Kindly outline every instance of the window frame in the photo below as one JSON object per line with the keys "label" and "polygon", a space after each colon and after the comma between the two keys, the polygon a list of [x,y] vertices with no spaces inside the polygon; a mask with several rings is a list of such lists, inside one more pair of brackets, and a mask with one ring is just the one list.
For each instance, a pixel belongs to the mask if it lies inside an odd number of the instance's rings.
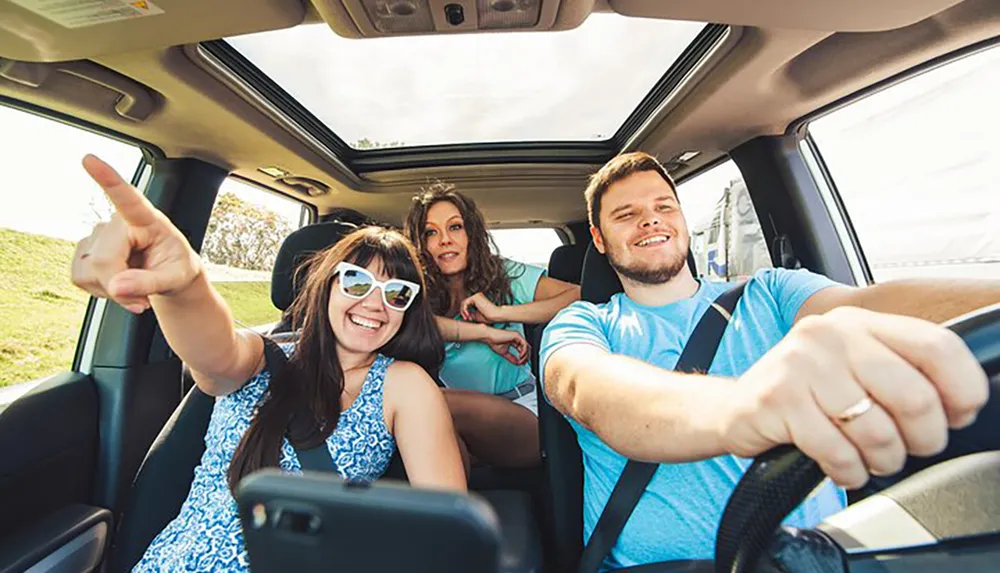
{"label": "window frame", "polygon": [[[731,162],[738,172],[752,203],[754,213],[763,236],[764,246],[769,258],[770,268],[776,268],[775,259],[769,234],[773,229],[773,222],[770,228],[766,227],[762,215],[768,214],[765,209],[754,200],[755,193],[743,174],[743,170],[730,153],[723,153],[722,155],[686,174],[682,177],[674,180],[678,200],[680,200],[679,191],[681,186],[727,163]],[[710,243],[717,240],[722,231],[721,225],[710,227],[706,237],[706,242]],[[691,242],[688,249],[693,249],[693,241],[692,226],[698,222],[692,219],[685,212],[685,217]],[[700,276],[699,269],[690,269]],[[718,199],[713,205],[713,211],[718,203]],[[681,201],[681,209],[684,210],[684,203]],[[708,269],[705,269],[705,276],[708,276]]]}
{"label": "window frame", "polygon": [[[554,231],[560,242],[560,246],[565,246],[574,243],[570,240],[572,235],[565,227],[556,225],[523,225],[511,224],[513,225],[493,226],[489,226],[486,228],[488,235],[494,231],[506,231],[529,230],[535,229],[550,230]],[[502,252],[497,253],[502,257],[507,258]],[[548,265],[548,259],[544,263]],[[532,263],[523,263],[527,265]],[[549,255],[551,258],[551,251]],[[589,240],[589,236],[586,238]],[[499,245],[496,247],[499,249]]]}
{"label": "window frame", "polygon": [[874,285],[874,278],[859,238],[845,204],[835,185],[834,180],[821,154],[815,141],[809,133],[799,140],[799,151],[802,155],[808,169],[813,176],[815,184],[826,208],[848,260],[856,285]]}
{"label": "window frame", "polygon": [[[254,180],[232,173],[225,179],[231,179],[239,183],[256,188],[265,193],[268,193],[276,196],[299,204],[301,208],[298,226],[295,230],[316,223],[319,219],[318,210],[316,206],[285,192]],[[303,218],[308,212],[308,216],[303,221]]]}
{"label": "window frame", "polygon": [[803,116],[789,125],[786,134],[795,137],[799,144],[799,151],[806,163],[836,229],[838,237],[851,265],[857,285],[875,285],[874,276],[857,233],[836,183],[824,160],[819,146],[809,132],[810,125],[817,120],[869,97],[924,74],[938,69],[965,58],[994,49],[1000,49],[1000,37],[995,37],[940,55],[852,93]]}
{"label": "window frame", "polygon": [[[145,141],[63,113],[9,97],[0,95],[0,107],[8,108],[62,124],[68,127],[78,129],[135,147],[141,154],[129,183],[136,185],[147,175],[146,166],[150,167],[146,181],[147,185],[152,178],[154,161],[166,157],[162,149]],[[82,373],[87,375],[91,373],[94,352],[107,301],[91,296],[85,310],[71,364],[67,366],[67,371]],[[145,193],[145,188],[141,188],[141,192]]]}
{"label": "window frame", "polygon": [[[224,188],[228,181],[250,188],[255,192],[266,194],[278,199],[287,201],[299,205],[299,215],[297,221],[292,229],[291,234],[309,225],[314,224],[320,220],[317,207],[288,193],[251,179],[239,175],[235,173],[229,173],[221,182],[217,191],[213,205],[206,221],[206,233],[204,239],[208,238],[208,229],[211,225],[215,210]],[[236,315],[236,311],[231,306],[234,322],[238,328],[255,329],[265,326],[270,327],[280,321],[280,317],[275,321],[271,323],[256,325],[242,322]],[[229,281],[208,279],[213,284],[225,283]],[[198,254],[202,256],[205,248],[204,241]],[[288,237],[282,237],[282,242]],[[269,274],[273,274],[273,269]]]}

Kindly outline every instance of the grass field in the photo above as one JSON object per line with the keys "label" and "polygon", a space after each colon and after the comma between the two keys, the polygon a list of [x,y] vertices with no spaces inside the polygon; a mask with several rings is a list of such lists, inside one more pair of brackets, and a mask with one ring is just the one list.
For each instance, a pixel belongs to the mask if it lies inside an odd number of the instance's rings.
{"label": "grass field", "polygon": [[[45,376],[70,369],[89,296],[73,286],[69,279],[69,265],[74,248],[72,242],[0,228],[0,387]],[[237,321],[249,325],[260,325],[278,320],[280,313],[272,306],[269,296],[270,284],[265,282],[216,283],[216,287],[229,304]]]}

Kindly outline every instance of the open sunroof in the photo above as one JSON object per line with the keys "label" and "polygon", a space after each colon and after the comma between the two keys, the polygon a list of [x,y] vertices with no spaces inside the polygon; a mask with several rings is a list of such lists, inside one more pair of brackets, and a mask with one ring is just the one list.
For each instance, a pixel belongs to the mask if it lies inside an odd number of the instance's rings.
{"label": "open sunroof", "polygon": [[343,155],[364,157],[366,149],[399,150],[429,146],[516,145],[520,144],[589,146],[612,142],[642,112],[652,114],[658,89],[674,75],[682,75],[721,38],[726,27],[695,22],[626,17],[611,13],[593,13],[580,27],[567,31],[415,36],[352,40],[338,36],[322,23],[235,37],[204,45],[225,64],[275,103],[283,104],[299,122],[334,139]]}

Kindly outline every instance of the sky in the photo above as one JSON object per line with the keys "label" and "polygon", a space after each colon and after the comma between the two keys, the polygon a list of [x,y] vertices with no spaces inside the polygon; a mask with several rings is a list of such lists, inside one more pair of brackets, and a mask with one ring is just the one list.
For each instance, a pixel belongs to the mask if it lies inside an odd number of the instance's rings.
{"label": "sky", "polygon": [[870,264],[893,264],[970,259],[1000,260],[1000,159],[1000,49],[994,48],[919,76],[815,121],[809,128],[837,185]]}
{"label": "sky", "polygon": [[[617,100],[635,102],[700,27],[685,23],[663,39],[663,22],[638,21],[632,29],[611,17],[590,19],[582,28],[573,32],[471,36],[446,44],[439,38],[413,38],[373,42],[340,39],[321,25],[262,35],[281,40],[258,44],[255,58],[267,58],[276,76],[294,78],[302,98],[326,107],[314,108],[318,115],[328,114],[341,136],[416,143],[466,137],[499,140],[551,133],[580,138],[620,121],[631,109]],[[921,76],[817,120],[810,127],[837,184],[870,263],[892,265],[919,261],[1000,259],[1000,146],[997,142],[1000,132],[1000,49],[994,49]],[[0,105],[1,227],[76,241],[88,234],[95,223],[109,214],[100,189],[88,179],[79,162],[86,153],[96,153],[130,178],[141,156],[136,148]],[[681,203],[691,227],[707,219],[723,190],[740,172],[730,161],[680,186]],[[502,253],[526,262],[544,262],[559,240],[551,229],[498,233]],[[636,83],[618,81],[630,77],[630,70],[604,66],[606,50],[588,42],[587,26],[603,26],[620,37],[620,53],[636,55],[647,49],[650,72],[635,74]],[[298,224],[298,203],[234,181],[226,181],[225,188]],[[574,48],[570,56],[556,61],[552,51],[531,52],[548,38]],[[472,72],[479,88],[471,89],[461,82],[464,72]],[[252,35],[233,42],[244,50],[254,42]],[[448,95],[439,104],[424,106],[434,95]],[[291,33],[303,34],[299,41],[290,41]],[[486,84],[489,94],[477,92]]]}
{"label": "sky", "polygon": [[[136,147],[0,105],[0,169],[4,181],[0,189],[3,205],[0,211],[0,227],[75,241],[88,235],[96,223],[110,217],[110,208],[100,188],[90,179],[81,166],[82,158],[89,153],[95,154],[110,164],[127,180],[131,180],[141,158],[141,153]],[[301,204],[236,180],[226,180],[221,190],[233,192],[245,200],[272,210],[297,226]],[[18,137],[3,137],[9,133]]]}
{"label": "sky", "polygon": [[561,32],[418,36],[368,40],[339,38],[323,23],[230,38],[226,40],[350,144],[364,138],[385,143],[399,141],[409,145],[478,141],[567,140],[609,139],[702,28],[704,23],[628,18],[611,13],[596,13],[575,29]]}

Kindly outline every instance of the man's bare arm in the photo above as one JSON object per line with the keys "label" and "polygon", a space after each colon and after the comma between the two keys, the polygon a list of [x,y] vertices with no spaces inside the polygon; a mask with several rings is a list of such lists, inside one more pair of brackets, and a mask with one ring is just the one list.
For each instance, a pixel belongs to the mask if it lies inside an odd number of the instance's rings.
{"label": "man's bare arm", "polygon": [[837,307],[852,306],[885,313],[909,316],[940,323],[992,304],[1000,303],[1000,281],[964,279],[903,279],[860,288],[842,286],[823,289],[810,297],[797,313],[796,322],[807,316],[823,314]]}
{"label": "man's bare arm", "polygon": [[610,353],[594,344],[579,343],[567,345],[554,351],[544,365],[544,386],[546,395],[556,408],[596,434],[614,450],[628,458],[643,461],[671,463],[699,460],[725,454],[720,437],[720,418],[718,409],[723,397],[733,384],[732,380],[706,376],[682,374],[665,370],[631,358]]}

